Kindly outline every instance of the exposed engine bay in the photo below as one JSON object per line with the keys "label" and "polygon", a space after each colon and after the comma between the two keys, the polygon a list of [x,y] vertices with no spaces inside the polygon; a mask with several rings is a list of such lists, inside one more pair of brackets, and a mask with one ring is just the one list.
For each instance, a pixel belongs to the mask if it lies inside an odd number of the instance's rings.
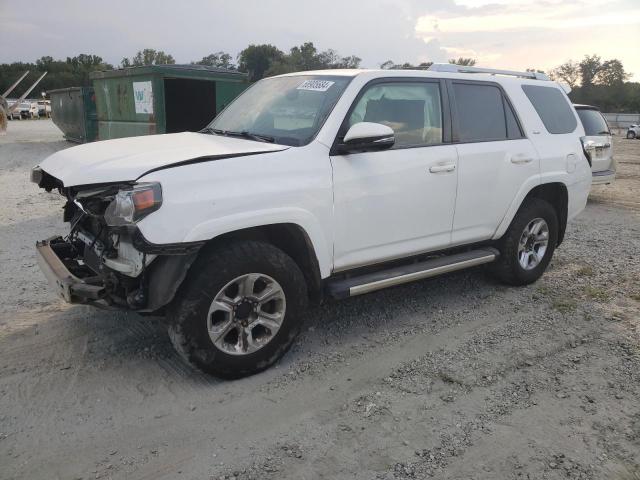
{"label": "exposed engine bay", "polygon": [[[159,184],[137,184],[133,182],[113,184],[65,187],[56,179],[40,169],[33,169],[32,180],[47,191],[57,190],[66,200],[63,218],[71,227],[66,237],[55,237],[38,243],[41,267],[54,271],[53,283],[57,283],[62,289],[59,293],[68,301],[75,303],[89,303],[100,307],[136,310],[149,312],[159,310],[170,301],[202,244],[155,245],[146,241],[138,229],[136,222],[159,207],[161,203],[161,193]],[[166,271],[147,275],[149,268]]]}

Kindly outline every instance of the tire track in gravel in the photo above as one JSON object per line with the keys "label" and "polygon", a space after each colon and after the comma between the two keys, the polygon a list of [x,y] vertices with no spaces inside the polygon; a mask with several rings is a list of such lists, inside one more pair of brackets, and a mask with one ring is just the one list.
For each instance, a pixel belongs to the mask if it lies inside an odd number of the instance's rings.
{"label": "tire track in gravel", "polygon": [[[487,435],[514,412],[553,402],[552,392],[567,398],[562,391],[563,382],[569,384],[570,373],[559,375],[555,367],[562,363],[584,367],[590,356],[589,348],[599,340],[604,327],[572,315],[570,326],[563,335],[555,335],[550,339],[548,333],[557,331],[557,323],[564,321],[564,316],[555,315],[555,324],[543,321],[519,329],[514,321],[498,328],[475,326],[476,338],[460,342],[446,342],[446,348],[430,349],[427,355],[399,366],[387,378],[372,382],[378,390],[366,392],[369,381],[353,385],[351,398],[342,410],[329,409],[318,419],[329,445],[340,445],[323,453],[322,470],[310,470],[311,477],[342,478],[344,471],[362,473],[348,478],[371,478],[382,471],[370,467],[380,466],[380,460],[406,456],[406,438],[411,438],[410,445],[425,439],[424,433],[439,423],[437,419],[455,417],[457,409],[472,413],[472,418],[458,421],[459,433],[445,436],[431,446],[421,450],[417,460],[411,459],[395,464],[388,478],[424,478],[444,471],[452,459],[464,463],[464,452],[475,443],[470,440],[471,433],[478,430],[480,437]],[[281,454],[281,446],[272,444],[267,454],[263,454],[261,460],[246,466],[241,465],[218,473],[232,475],[239,472],[238,478],[259,478],[263,475],[273,475],[278,478],[296,478],[301,462]],[[593,479],[593,469],[587,464],[573,461],[571,471]],[[416,426],[416,403],[428,405],[429,419]],[[480,378],[468,379],[455,377],[458,371],[484,372]],[[293,439],[293,445],[303,445],[305,450],[311,452],[316,448],[305,439]],[[363,428],[354,417],[354,412],[370,422]],[[314,455],[310,453],[304,464],[313,469]],[[395,439],[380,446],[380,438]],[[556,378],[554,383],[544,383],[548,377]],[[361,372],[354,370],[353,378],[360,378]],[[352,436],[352,442],[345,442],[345,436]],[[461,364],[460,359],[467,360],[467,365]],[[382,355],[380,361],[389,360]],[[473,441],[487,441],[481,438]]]}
{"label": "tire track in gravel", "polygon": [[[597,405],[616,395],[605,379],[593,374],[602,368],[616,368],[620,358],[595,356],[591,350],[608,350],[620,340],[603,338],[583,344],[560,349],[532,367],[522,372],[513,371],[498,380],[489,392],[471,392],[477,396],[485,395],[485,407],[479,409],[462,427],[460,434],[442,438],[440,444],[433,448],[417,452],[418,460],[394,469],[394,478],[411,478],[440,473],[456,478],[474,474],[467,454],[474,450],[483,450],[477,445],[489,439],[480,437],[493,437],[496,431],[514,429],[523,424],[528,428],[535,428],[539,431],[532,437],[535,443],[534,454],[542,454],[544,474],[549,475],[562,463],[560,477],[569,476],[577,478],[613,478],[613,465],[609,464],[608,457],[623,465],[639,460],[637,445],[620,435],[616,439],[615,448],[611,446],[613,438],[608,439],[609,447],[587,442],[586,450],[569,459],[565,453],[575,454],[570,447],[582,446],[588,438],[598,437],[596,425],[602,421],[611,426],[608,412],[599,411]],[[628,406],[614,422],[612,430],[623,431],[625,419],[639,414],[638,405]],[[549,440],[548,431],[563,430],[573,437],[585,437],[567,441]],[[539,419],[536,426],[520,421],[524,417],[534,417]],[[591,452],[606,451],[609,455],[596,460]],[[494,478],[490,468],[484,475],[475,474],[474,478]],[[451,441],[457,439],[462,450],[451,450]],[[596,383],[581,384],[583,378],[597,378]],[[512,454],[527,452],[519,452],[505,445],[506,451]],[[636,373],[627,380],[638,382],[639,377]],[[537,410],[537,414],[523,412],[527,409]],[[635,360],[636,372],[640,361],[639,355]],[[559,415],[555,412],[563,409],[569,411]],[[549,376],[556,380],[549,384]]]}
{"label": "tire track in gravel", "polygon": [[[404,342],[413,343],[412,337],[418,337],[417,343],[422,342],[425,335],[436,336],[449,331],[458,332],[495,321],[492,315],[483,310],[495,304],[495,285],[487,282],[480,268],[443,277],[436,280],[427,280],[381,292],[376,298],[364,298],[358,297],[340,302],[331,302],[312,311],[306,324],[307,331],[302,334],[289,354],[279,366],[288,370],[287,375],[280,376],[265,385],[263,391],[278,389],[290,383],[343,366],[349,366],[351,361],[371,355],[376,355],[381,349],[390,348],[396,356],[403,357],[405,350]],[[384,309],[389,309],[393,312],[390,323]],[[344,322],[333,322],[332,318],[349,319]],[[470,319],[469,315],[475,309],[478,313]],[[414,349],[408,348],[406,354],[411,355]],[[505,290],[496,293],[501,296]]]}
{"label": "tire track in gravel", "polygon": [[[221,420],[219,427],[238,442],[245,442],[256,437],[256,432],[251,432],[252,425],[262,423],[263,436],[258,435],[258,444],[269,444],[272,432],[285,432],[290,429],[296,430],[295,425],[303,421],[309,404],[322,405],[322,410],[331,412],[336,406],[349,399],[354,391],[365,391],[367,385],[380,383],[381,376],[391,372],[398,362],[407,361],[429,351],[439,350],[445,346],[454,347],[457,343],[476,335],[482,335],[485,330],[491,331],[500,326],[504,318],[485,315],[478,316],[465,323],[455,316],[456,307],[446,314],[436,316],[435,323],[404,328],[390,343],[375,344],[375,359],[369,358],[373,352],[370,346],[359,352],[329,361],[309,375],[305,372],[291,380],[288,375],[275,375],[271,379],[265,378],[261,390],[265,397],[259,399],[254,387],[247,392],[242,385],[224,384],[222,389],[232,394],[219,402],[219,409],[232,417],[242,416],[244,411],[255,411],[258,403],[265,398],[287,409],[286,416],[280,411],[271,422],[261,417],[260,408],[255,415],[245,415],[244,425],[238,426],[227,420]],[[195,447],[189,443],[188,428],[177,428],[175,440],[177,444],[187,444],[186,450],[175,449],[171,457],[188,451]],[[293,392],[298,398],[301,390],[313,392],[317,384],[332,385],[333,390],[317,391],[311,395],[305,395],[293,404],[288,398]],[[509,328],[502,328],[502,334],[495,337],[503,341],[511,341],[518,336],[509,333]],[[126,337],[120,340],[119,336],[110,341],[116,345],[121,341],[130,341]],[[353,352],[348,341],[342,348],[348,352]],[[198,411],[207,411],[207,406],[198,403]],[[501,298],[492,298],[493,302],[504,302]],[[528,334],[527,330],[520,329],[519,335]],[[141,467],[140,473],[146,472],[146,464]],[[174,392],[176,399],[180,397],[180,392]],[[190,424],[192,428],[198,429],[197,424]],[[403,290],[395,293],[402,297]],[[151,381],[158,376],[151,374]],[[405,342],[408,335],[412,340]],[[104,357],[105,353],[100,353],[100,358]],[[555,327],[542,322],[550,328]]]}
{"label": "tire track in gravel", "polygon": [[[331,376],[333,367],[329,364],[325,369],[312,376],[304,376],[294,383],[288,380],[283,384],[278,381],[284,376],[275,370],[264,376],[264,382],[258,385],[269,385],[271,381],[286,387],[278,389],[270,388],[263,390],[253,388],[248,391],[244,388],[251,383],[250,379],[244,381],[222,384],[214,406],[218,409],[224,411],[228,418],[221,420],[218,429],[224,430],[227,435],[247,441],[253,438],[261,438],[263,443],[270,439],[274,431],[285,431],[294,423],[300,422],[305,416],[310,404],[335,405],[342,401],[335,398],[349,394],[355,383],[347,380],[347,374],[341,375],[342,379],[333,390],[318,392],[314,386],[320,380],[319,376]],[[401,358],[408,359],[430,348],[439,348],[443,345],[470,334],[480,325],[494,321],[488,316],[484,316],[477,321],[463,324],[448,331],[446,335],[426,336],[415,335],[408,343],[400,336],[396,342],[402,343]],[[349,376],[357,377],[356,388],[365,386],[367,382],[378,378],[381,372],[389,371],[394,362],[380,354],[373,362],[367,357],[354,359],[350,366],[345,366]],[[198,429],[198,423],[189,422],[174,431],[174,440],[180,445],[183,441],[188,446],[183,453],[194,447],[189,441],[191,428]],[[255,406],[266,401],[280,407],[277,415],[272,419],[265,419],[261,409]],[[398,356],[397,344],[385,344],[378,353],[394,358]],[[198,412],[207,412],[213,406],[200,401],[196,402]],[[174,391],[174,398],[184,397],[181,392],[174,389],[175,377],[171,379],[170,390]],[[237,424],[232,419],[244,417],[242,424]],[[134,433],[130,437],[135,438],[145,435]],[[141,469],[140,474],[146,473],[146,464]],[[260,424],[259,433],[252,427]],[[198,392],[200,397],[204,387],[199,387]],[[294,391],[296,399],[290,398]],[[301,396],[300,391],[306,391],[305,395]],[[177,454],[183,450],[179,449],[173,453]],[[81,456],[82,446],[78,447]]]}
{"label": "tire track in gravel", "polygon": [[[87,350],[87,335],[76,335],[72,343],[67,342],[65,349],[50,349],[47,356],[40,356],[34,360],[35,374],[28,373],[31,366],[23,365],[24,369],[10,377],[0,376],[0,387],[3,393],[2,402],[13,401],[29,410],[29,415],[8,424],[11,429],[23,439],[29,439],[34,450],[48,447],[49,441],[39,436],[40,429],[50,421],[62,409],[64,404],[74,397],[74,388],[82,368],[82,361],[75,364],[71,362],[84,356]],[[32,452],[24,452],[23,456],[29,458]],[[0,425],[8,427],[3,421]],[[36,355],[41,351],[33,350]],[[22,380],[29,378],[29,382]],[[65,370],[63,375],[61,369]]]}

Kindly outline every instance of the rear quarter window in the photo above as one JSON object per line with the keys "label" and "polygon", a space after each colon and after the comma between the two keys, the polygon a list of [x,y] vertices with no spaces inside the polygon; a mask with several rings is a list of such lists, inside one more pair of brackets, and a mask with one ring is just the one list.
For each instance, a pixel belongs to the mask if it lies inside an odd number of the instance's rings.
{"label": "rear quarter window", "polygon": [[548,132],[552,134],[566,134],[575,131],[577,124],[573,109],[563,94],[558,88],[533,85],[522,85],[522,89],[534,107]]}

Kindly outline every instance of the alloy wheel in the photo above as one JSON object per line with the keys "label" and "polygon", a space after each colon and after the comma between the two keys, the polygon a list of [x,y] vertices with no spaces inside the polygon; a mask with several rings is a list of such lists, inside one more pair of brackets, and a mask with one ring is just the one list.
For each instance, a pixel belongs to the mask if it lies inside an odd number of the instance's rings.
{"label": "alloy wheel", "polygon": [[536,218],[527,224],[521,235],[518,247],[518,260],[521,267],[526,270],[530,270],[536,268],[543,259],[547,249],[549,238],[549,228],[547,222],[542,218]]}
{"label": "alloy wheel", "polygon": [[226,284],[215,296],[209,308],[207,322],[208,332],[211,340],[217,348],[231,355],[247,355],[260,349],[270,342],[278,332],[284,319],[286,308],[286,299],[283,289],[277,281],[268,275],[257,273],[249,273],[238,277]]}

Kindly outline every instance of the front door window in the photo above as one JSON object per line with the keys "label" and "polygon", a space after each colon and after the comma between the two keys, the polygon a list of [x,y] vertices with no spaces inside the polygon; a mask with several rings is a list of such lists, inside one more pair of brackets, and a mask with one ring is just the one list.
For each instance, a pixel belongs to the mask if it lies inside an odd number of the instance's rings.
{"label": "front door window", "polygon": [[369,122],[380,123],[388,126],[394,130],[396,141],[395,148],[401,147],[435,145],[443,142],[442,123],[442,111],[439,84],[434,82],[424,82],[406,83],[394,82],[377,84],[370,86],[359,99],[348,120],[348,127],[360,122]]}

